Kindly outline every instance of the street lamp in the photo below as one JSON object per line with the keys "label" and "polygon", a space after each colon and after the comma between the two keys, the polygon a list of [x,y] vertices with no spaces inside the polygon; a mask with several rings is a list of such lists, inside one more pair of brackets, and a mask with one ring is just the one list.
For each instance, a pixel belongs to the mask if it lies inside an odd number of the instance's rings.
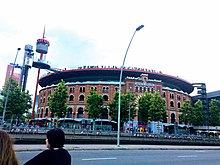
{"label": "street lamp", "polygon": [[14,61],[12,68],[12,69],[9,81],[8,88],[7,86],[6,98],[4,106],[3,114],[2,119],[2,125],[4,125],[5,114],[8,100],[8,96],[9,94],[10,88],[12,81],[12,79],[14,72],[15,65],[18,54],[18,53],[21,49],[22,48],[18,48],[17,51]]}
{"label": "street lamp", "polygon": [[124,57],[123,62],[121,68],[120,74],[119,87],[118,106],[118,124],[117,139],[117,145],[119,148],[120,144],[120,110],[121,94],[121,88],[122,74],[124,66],[125,61],[129,48],[134,37],[137,31],[141,30],[144,26],[145,25],[141,25],[137,28],[136,28],[135,32],[134,32],[132,37],[130,41]]}

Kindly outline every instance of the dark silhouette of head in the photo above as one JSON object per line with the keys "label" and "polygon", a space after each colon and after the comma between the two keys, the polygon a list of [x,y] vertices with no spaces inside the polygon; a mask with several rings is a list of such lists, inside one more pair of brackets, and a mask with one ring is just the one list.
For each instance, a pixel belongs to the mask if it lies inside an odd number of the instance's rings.
{"label": "dark silhouette of head", "polygon": [[50,130],[47,132],[47,136],[48,142],[50,145],[50,149],[57,148],[62,148],[64,146],[65,136],[64,132],[60,129],[59,128],[55,128],[55,129]]}

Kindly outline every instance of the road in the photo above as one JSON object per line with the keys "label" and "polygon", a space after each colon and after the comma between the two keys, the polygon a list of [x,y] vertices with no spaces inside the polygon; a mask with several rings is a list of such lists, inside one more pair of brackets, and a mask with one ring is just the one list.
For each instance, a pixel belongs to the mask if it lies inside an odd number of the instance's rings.
{"label": "road", "polygon": [[[102,164],[109,165],[160,165],[193,165],[197,164],[202,165],[220,165],[220,150],[73,150],[69,151],[72,157],[72,165],[104,165]],[[23,151],[21,152],[16,152],[17,156],[22,164],[28,160],[32,157],[41,151]]]}

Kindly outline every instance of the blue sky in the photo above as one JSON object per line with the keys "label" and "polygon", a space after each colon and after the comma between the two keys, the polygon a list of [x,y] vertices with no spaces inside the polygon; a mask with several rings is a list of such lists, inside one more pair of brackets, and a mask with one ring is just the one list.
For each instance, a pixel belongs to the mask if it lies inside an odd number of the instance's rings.
{"label": "blue sky", "polygon": [[[141,67],[151,69],[182,78],[192,83],[205,82],[208,92],[220,90],[218,78],[219,72],[217,66],[219,66],[220,44],[220,1],[216,0],[187,0],[183,1],[177,0],[159,0],[155,1],[141,0],[64,0],[60,1],[56,0],[52,1],[41,0],[35,1],[22,0],[16,1],[9,0],[1,2],[0,13],[0,36],[1,40],[0,53],[0,86],[4,85],[5,74],[7,65],[13,62],[18,46],[22,49],[19,53],[17,63],[22,64],[25,44],[32,44],[35,51],[37,39],[42,38],[43,29],[46,24],[46,39],[50,41],[50,45],[46,60],[55,68],[68,69],[86,65],[107,65],[120,67],[130,40],[134,31],[138,26],[143,24],[145,27],[137,32],[129,50],[125,63],[126,66]],[[27,84],[27,89],[34,94],[37,71],[35,67],[29,71],[29,78]],[[39,58],[39,54],[35,52],[35,59]],[[41,75],[47,72],[42,70]]]}

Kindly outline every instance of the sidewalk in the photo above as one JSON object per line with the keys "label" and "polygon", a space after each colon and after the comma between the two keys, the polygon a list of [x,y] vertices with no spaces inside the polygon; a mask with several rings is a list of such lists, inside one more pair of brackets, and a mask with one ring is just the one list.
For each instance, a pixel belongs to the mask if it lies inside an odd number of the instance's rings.
{"label": "sidewalk", "polygon": [[[68,150],[220,150],[220,146],[191,146],[173,145],[121,145],[118,147],[115,143],[115,145],[101,144],[95,145],[97,144],[84,144],[86,145],[78,144],[66,144],[64,148]],[[24,151],[41,151],[46,149],[46,145],[38,144],[35,145],[31,144],[30,145],[26,144],[16,144],[15,143],[14,148],[17,152]]]}

